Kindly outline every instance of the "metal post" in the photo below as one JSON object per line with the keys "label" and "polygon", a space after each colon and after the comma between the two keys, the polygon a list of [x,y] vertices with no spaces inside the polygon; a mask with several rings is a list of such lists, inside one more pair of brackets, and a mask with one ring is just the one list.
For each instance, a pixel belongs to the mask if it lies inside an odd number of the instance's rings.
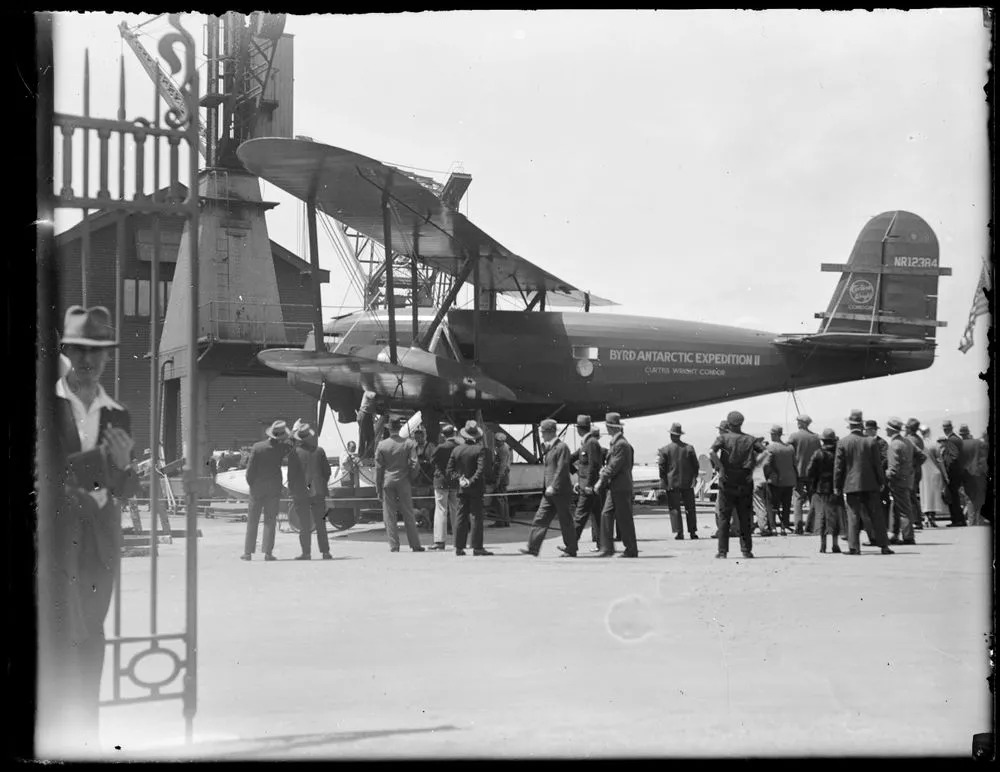
{"label": "metal post", "polygon": [[479,260],[476,258],[473,269],[473,363],[478,365],[479,357],[479,331],[480,299],[480,277]]}
{"label": "metal post", "polygon": [[[120,341],[122,335],[123,317],[122,300],[123,280],[122,275],[123,257],[125,234],[125,212],[119,212],[116,225],[115,299],[115,329]],[[118,132],[119,142],[119,200],[125,200],[124,186],[125,172],[125,132]],[[124,58],[120,57],[119,105],[117,119],[122,122],[126,121],[125,102],[125,81]],[[115,400],[120,402],[121,363],[120,346],[115,346],[114,351],[114,366],[115,378],[113,395]]]}
{"label": "metal post", "polygon": [[412,329],[411,346],[417,343],[419,333],[418,324],[418,290],[417,259],[415,255],[411,257],[411,294],[412,316]]}
{"label": "metal post", "polygon": [[[82,212],[83,230],[81,248],[81,302],[84,307],[88,307],[88,283],[90,248],[89,210],[85,208]],[[89,186],[89,128],[83,128],[83,195],[85,199],[90,197]],[[90,83],[89,48],[85,52],[84,70],[83,109],[84,117],[90,118]]]}
{"label": "metal post", "polygon": [[307,218],[311,268],[312,290],[314,309],[314,344],[316,353],[325,351],[325,343],[324,339],[320,273],[315,198],[310,198],[307,204]]}
{"label": "metal post", "polygon": [[[207,84],[206,91],[208,95],[215,95],[218,90],[219,21],[218,16],[208,15],[207,20],[207,42],[206,46],[207,68]],[[206,167],[211,168],[217,165],[218,130],[217,126],[218,108],[216,104],[211,104],[206,110],[205,127]]]}
{"label": "metal post", "polygon": [[386,301],[388,313],[390,360],[391,364],[397,364],[397,348],[396,325],[394,303],[394,289],[391,240],[391,213],[389,195],[391,179],[387,181],[382,198],[386,285]]}

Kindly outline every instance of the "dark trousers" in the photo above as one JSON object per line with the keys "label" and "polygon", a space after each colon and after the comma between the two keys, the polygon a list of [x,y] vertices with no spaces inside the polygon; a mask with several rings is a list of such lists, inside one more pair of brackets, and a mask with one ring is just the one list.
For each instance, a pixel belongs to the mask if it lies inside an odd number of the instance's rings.
{"label": "dark trousers", "polygon": [[777,519],[774,515],[775,510],[780,510],[780,527],[786,529],[791,527],[790,521],[792,501],[792,494],[794,490],[794,486],[780,486],[768,483],[768,506],[771,510],[769,514],[769,522],[774,523]]}
{"label": "dark trousers", "polygon": [[576,527],[571,511],[572,498],[568,495],[550,497],[543,495],[537,511],[532,523],[532,529],[529,536],[527,547],[532,553],[538,553],[553,518],[557,516],[562,534],[563,541],[569,554],[577,554],[577,544]]}
{"label": "dark trousers", "polygon": [[686,515],[687,528],[690,535],[695,535],[697,530],[696,507],[693,488],[667,489],[667,502],[673,531],[678,534],[683,535],[684,530],[681,518],[680,508],[683,504]]}
{"label": "dark trousers", "polygon": [[[722,498],[718,491],[716,495],[715,508],[716,532],[714,536],[717,538],[718,534],[721,530],[721,508]],[[730,534],[738,538],[740,534],[739,522],[736,514],[734,510],[729,517],[730,523]]]}
{"label": "dark trousers", "polygon": [[860,538],[859,531],[862,526],[870,533],[873,543],[880,547],[888,547],[888,539],[881,501],[881,491],[850,492],[845,495],[848,520],[848,546],[850,550],[860,550]]}
{"label": "dark trousers", "polygon": [[309,498],[295,499],[294,504],[299,520],[299,538],[302,554],[307,555],[311,553],[311,526],[315,528],[319,549],[322,554],[329,553],[330,548],[325,519],[326,505],[325,496],[320,495]]}
{"label": "dark trousers", "polygon": [[960,523],[964,523],[966,519],[962,509],[960,491],[962,484],[965,471],[958,467],[952,467],[948,473],[948,480],[947,489],[950,495],[948,504],[951,523],[955,524]]}
{"label": "dark trousers", "polygon": [[632,511],[632,492],[628,490],[610,490],[606,496],[601,513],[601,539],[600,544],[602,552],[614,552],[614,535],[615,525],[622,542],[625,554],[638,555],[637,541]]}
{"label": "dark trousers", "polygon": [[479,488],[472,492],[460,489],[458,493],[459,506],[455,531],[455,550],[464,550],[470,529],[470,516],[471,518],[471,545],[474,550],[483,550],[483,529],[484,525],[483,490]]}
{"label": "dark trousers", "polygon": [[262,512],[264,517],[264,530],[262,542],[262,551],[266,554],[271,554],[274,547],[279,501],[279,495],[260,497],[251,495],[250,499],[244,553],[251,554],[255,552],[260,517]]}
{"label": "dark trousers", "polygon": [[834,537],[834,545],[841,531],[843,503],[843,498],[835,496],[831,493],[818,493],[813,497],[812,502],[815,513],[814,528],[823,537],[830,536]]}
{"label": "dark trousers", "polygon": [[[99,711],[100,689],[106,647],[104,625],[112,597],[115,567],[104,562],[86,525],[76,546],[78,552],[77,561],[57,561],[58,568],[54,575],[56,608],[48,610],[54,614],[51,640],[43,642],[39,650],[38,675],[38,748],[43,756],[51,755],[71,757],[99,751]],[[116,553],[113,563],[120,559]]]}
{"label": "dark trousers", "polygon": [[739,523],[741,551],[745,553],[752,553],[752,541],[751,522],[753,511],[753,497],[752,488],[745,491],[728,491],[720,489],[718,494],[720,502],[720,512],[718,542],[718,552],[722,554],[728,554],[730,531],[730,522],[734,511]]}
{"label": "dark trousers", "polygon": [[901,535],[903,540],[910,540],[914,539],[913,527],[914,515],[912,508],[912,489],[890,483],[890,489],[892,500],[892,509],[890,515],[890,529],[894,538]]}
{"label": "dark trousers", "polygon": [[578,543],[588,522],[590,522],[592,539],[595,544],[600,543],[600,537],[602,502],[600,494],[590,493],[585,493],[582,489],[577,496],[574,517],[576,538]]}

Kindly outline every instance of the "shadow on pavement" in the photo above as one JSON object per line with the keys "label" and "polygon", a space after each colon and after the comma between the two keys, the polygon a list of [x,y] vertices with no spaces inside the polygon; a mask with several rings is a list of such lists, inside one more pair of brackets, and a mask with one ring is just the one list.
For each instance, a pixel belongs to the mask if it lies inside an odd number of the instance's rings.
{"label": "shadow on pavement", "polygon": [[453,725],[443,725],[435,727],[333,732],[278,736],[220,741],[211,741],[184,747],[183,756],[206,758],[236,758],[245,756],[270,755],[279,755],[299,749],[312,748],[391,736],[424,734],[447,731],[456,731],[460,728]]}

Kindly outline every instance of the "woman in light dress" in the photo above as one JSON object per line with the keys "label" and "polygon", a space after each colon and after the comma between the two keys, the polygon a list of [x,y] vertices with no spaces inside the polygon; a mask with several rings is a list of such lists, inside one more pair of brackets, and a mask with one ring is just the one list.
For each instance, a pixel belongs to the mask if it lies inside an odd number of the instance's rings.
{"label": "woman in light dress", "polygon": [[946,437],[939,437],[936,443],[931,441],[931,431],[929,427],[922,426],[921,431],[925,441],[926,459],[922,467],[922,476],[919,488],[921,507],[928,526],[936,527],[935,516],[940,515],[949,515],[949,509],[943,498],[943,492],[948,484],[947,472],[942,461],[941,444],[948,441]]}

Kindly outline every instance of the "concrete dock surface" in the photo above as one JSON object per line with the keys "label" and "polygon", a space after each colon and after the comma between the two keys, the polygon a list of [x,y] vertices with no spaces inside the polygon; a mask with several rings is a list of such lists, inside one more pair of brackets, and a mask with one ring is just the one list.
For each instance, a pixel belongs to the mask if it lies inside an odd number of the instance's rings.
{"label": "concrete dock surface", "polygon": [[[972,735],[992,730],[988,634],[992,629],[992,528],[981,527],[923,529],[915,546],[898,546],[890,557],[863,545],[861,556],[818,554],[819,536],[754,538],[754,560],[742,559],[736,541],[727,560],[715,560],[714,512],[699,509],[700,540],[675,541],[664,508],[637,508],[638,560],[596,558],[586,531],[578,559],[559,558],[559,528],[551,529],[538,559],[520,554],[528,528],[486,529],[486,545],[493,557],[456,556],[453,551],[412,553],[405,544],[393,555],[377,525],[330,533],[334,560],[320,560],[314,541],[312,562],[298,561],[298,535],[278,532],[275,562],[239,560],[246,524],[232,520],[199,518],[197,713],[192,744],[185,744],[180,700],[102,708],[102,755],[111,759],[342,759],[484,757],[556,758],[560,757],[970,756]],[[157,630],[162,633],[182,631],[186,539],[158,547]],[[122,635],[148,633],[151,613],[149,556],[122,560]],[[147,681],[162,676],[166,656],[136,666]],[[103,697],[111,695],[108,654]]]}

